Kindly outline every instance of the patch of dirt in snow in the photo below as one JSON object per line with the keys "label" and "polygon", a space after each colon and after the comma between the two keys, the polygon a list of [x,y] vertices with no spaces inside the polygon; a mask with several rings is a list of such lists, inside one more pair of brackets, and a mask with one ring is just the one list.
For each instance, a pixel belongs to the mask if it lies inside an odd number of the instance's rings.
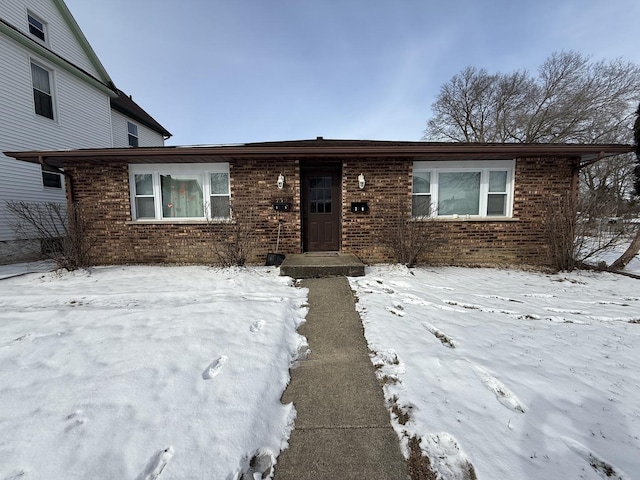
{"label": "patch of dirt in snow", "polygon": [[408,444],[409,451],[408,466],[410,476],[412,480],[438,480],[438,476],[431,468],[431,464],[428,456],[423,455],[420,445],[420,439],[414,436],[409,439]]}

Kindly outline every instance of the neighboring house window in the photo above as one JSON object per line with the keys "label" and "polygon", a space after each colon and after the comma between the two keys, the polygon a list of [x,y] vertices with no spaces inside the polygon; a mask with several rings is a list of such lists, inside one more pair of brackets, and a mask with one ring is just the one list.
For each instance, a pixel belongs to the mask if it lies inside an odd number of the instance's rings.
{"label": "neighboring house window", "polygon": [[450,218],[469,217],[510,217],[512,213],[512,196],[514,172],[514,160],[495,160],[493,161],[469,161],[463,162],[427,161],[414,163],[412,189],[412,216],[416,218],[425,216]]}
{"label": "neighboring house window", "polygon": [[138,147],[139,145],[138,132],[138,128],[136,124],[129,122],[127,122],[128,132],[128,145],[134,147]]}
{"label": "neighboring house window", "polygon": [[44,22],[36,16],[31,13],[27,13],[28,21],[28,25],[29,33],[44,42],[46,42],[46,23]]}
{"label": "neighboring house window", "polygon": [[51,73],[50,71],[32,62],[31,63],[32,80],[34,103],[35,113],[47,118],[54,119],[53,96],[52,90]]}
{"label": "neighboring house window", "polygon": [[43,186],[51,188],[62,188],[62,184],[61,175],[56,173],[49,172],[43,171],[42,174]]}
{"label": "neighboring house window", "polygon": [[230,219],[230,188],[228,163],[190,165],[180,164],[130,165],[130,175],[132,214],[133,220],[210,219]]}

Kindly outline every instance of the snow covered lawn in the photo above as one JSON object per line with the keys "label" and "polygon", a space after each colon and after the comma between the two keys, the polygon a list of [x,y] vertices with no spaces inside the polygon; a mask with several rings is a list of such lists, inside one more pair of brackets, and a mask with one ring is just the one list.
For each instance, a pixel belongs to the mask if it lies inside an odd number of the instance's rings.
{"label": "snow covered lawn", "polygon": [[161,479],[229,479],[247,469],[249,458],[259,452],[262,468],[286,446],[295,413],[292,405],[281,405],[280,397],[289,380],[289,365],[306,343],[295,331],[306,314],[306,290],[292,287],[291,279],[279,277],[274,269],[218,270],[202,267],[102,267],[88,272],[33,274],[0,280],[0,479],[155,479],[161,471]]}
{"label": "snow covered lawn", "polygon": [[365,277],[349,279],[356,293],[368,341],[381,377],[386,376],[385,395],[389,401],[397,396],[397,404],[411,416],[405,425],[393,422],[397,432],[422,437],[421,447],[444,480],[462,479],[470,461],[479,479],[633,479],[640,474],[640,280],[607,273],[581,273],[552,275],[501,270],[450,268],[408,270],[400,267],[384,266],[369,268]]}

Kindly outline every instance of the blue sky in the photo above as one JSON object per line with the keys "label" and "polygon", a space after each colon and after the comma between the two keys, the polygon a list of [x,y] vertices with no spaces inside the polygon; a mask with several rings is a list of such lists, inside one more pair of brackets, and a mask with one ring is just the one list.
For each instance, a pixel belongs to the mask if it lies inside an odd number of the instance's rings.
{"label": "blue sky", "polygon": [[621,58],[640,64],[639,34],[640,4],[637,0],[441,0],[165,0],[65,0],[69,8],[115,83],[175,135],[166,144],[170,145],[214,144],[315,138],[419,140],[441,85],[469,64],[493,72],[526,69],[533,72],[553,51],[576,50],[597,60]]}

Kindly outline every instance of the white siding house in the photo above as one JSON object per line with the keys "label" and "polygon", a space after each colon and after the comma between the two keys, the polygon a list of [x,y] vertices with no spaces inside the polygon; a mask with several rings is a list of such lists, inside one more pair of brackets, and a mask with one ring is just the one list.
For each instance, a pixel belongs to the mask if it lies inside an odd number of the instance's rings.
{"label": "white siding house", "polygon": [[34,243],[24,238],[17,238],[12,227],[12,218],[6,210],[6,201],[53,202],[65,203],[64,177],[55,173],[43,173],[41,166],[18,161],[7,157],[2,152],[28,150],[56,150],[129,146],[128,128],[137,133],[137,146],[162,146],[169,133],[114,85],[62,0],[13,0],[9,2],[3,1],[0,11],[0,263],[18,259],[34,252]]}

